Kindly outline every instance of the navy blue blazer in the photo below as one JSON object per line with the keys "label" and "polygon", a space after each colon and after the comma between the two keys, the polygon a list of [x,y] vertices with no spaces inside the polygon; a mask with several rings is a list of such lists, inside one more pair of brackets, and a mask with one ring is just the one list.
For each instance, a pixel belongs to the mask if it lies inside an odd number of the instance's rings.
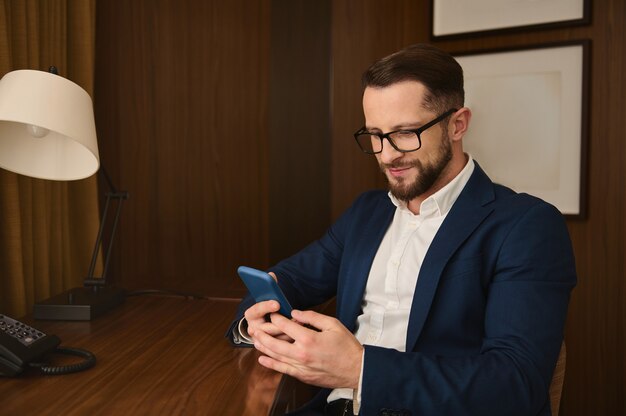
{"label": "navy blue blazer", "polygon": [[[562,214],[552,206],[534,197],[494,184],[477,164],[474,172],[438,231],[425,257],[418,277],[408,325],[406,352],[365,345],[362,391],[361,414],[470,415],[550,415],[549,386],[562,341],[570,293],[576,282],[575,264],[568,232]],[[395,208],[384,191],[371,191],[361,195],[347,211],[333,224],[324,236],[301,251],[270,269],[279,277],[279,284],[294,307],[300,309],[311,308],[337,295],[337,317],[349,330],[354,331],[371,265],[380,243],[393,218]],[[325,388],[307,408],[322,408],[329,391]],[[254,302],[249,298],[242,302],[237,318]]]}

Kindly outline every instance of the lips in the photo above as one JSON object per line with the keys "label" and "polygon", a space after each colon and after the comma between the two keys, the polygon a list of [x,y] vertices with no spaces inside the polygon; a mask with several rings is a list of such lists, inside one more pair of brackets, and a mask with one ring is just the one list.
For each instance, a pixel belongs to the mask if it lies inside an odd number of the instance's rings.
{"label": "lips", "polygon": [[400,177],[402,176],[411,169],[410,165],[409,167],[402,167],[388,168],[389,173],[394,177]]}

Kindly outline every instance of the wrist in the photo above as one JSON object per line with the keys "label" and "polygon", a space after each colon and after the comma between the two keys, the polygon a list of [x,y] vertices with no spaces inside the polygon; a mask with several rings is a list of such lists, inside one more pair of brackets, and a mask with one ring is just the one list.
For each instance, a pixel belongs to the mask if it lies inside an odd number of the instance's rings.
{"label": "wrist", "polygon": [[356,391],[360,389],[363,371],[364,353],[364,347],[359,344],[358,354],[355,354],[355,371],[352,378],[350,388]]}

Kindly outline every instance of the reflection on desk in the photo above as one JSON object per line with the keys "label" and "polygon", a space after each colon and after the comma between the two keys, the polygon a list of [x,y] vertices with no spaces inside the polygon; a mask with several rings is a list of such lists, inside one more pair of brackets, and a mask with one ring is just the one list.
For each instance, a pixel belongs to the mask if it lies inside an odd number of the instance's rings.
{"label": "reflection on desk", "polygon": [[95,367],[84,372],[61,376],[43,376],[32,368],[17,378],[0,378],[0,415],[114,415],[122,414],[205,415],[257,415],[282,414],[290,404],[276,398],[283,396],[277,393],[281,384],[281,375],[264,368],[257,363],[258,353],[255,349],[231,347],[224,335],[237,306],[235,301],[188,300],[181,298],[158,296],[130,297],[123,305],[108,314],[90,322],[73,322],[25,321],[49,334],[56,334],[61,338],[63,346],[87,349],[97,356],[98,361]]}

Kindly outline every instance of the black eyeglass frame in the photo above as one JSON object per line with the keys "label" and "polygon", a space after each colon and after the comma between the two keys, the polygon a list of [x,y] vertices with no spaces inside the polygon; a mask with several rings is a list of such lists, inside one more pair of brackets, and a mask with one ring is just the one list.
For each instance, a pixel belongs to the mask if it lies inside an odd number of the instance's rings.
{"label": "black eyeglass frame", "polygon": [[[422,133],[429,128],[437,124],[458,110],[459,109],[450,109],[445,112],[431,121],[416,129],[401,129],[386,133],[376,133],[366,130],[366,127],[363,127],[353,134],[354,137],[357,144],[362,151],[367,154],[377,154],[382,152],[383,146],[382,140],[386,138],[393,148],[398,151],[403,153],[407,153],[419,150],[422,144],[421,139],[421,133]],[[418,147],[410,150],[404,150],[397,147],[390,136],[400,132],[407,132],[416,133],[418,140]],[[380,150],[375,152],[365,150],[361,145],[358,139],[359,135],[364,135],[377,136],[380,140],[381,143]]]}

